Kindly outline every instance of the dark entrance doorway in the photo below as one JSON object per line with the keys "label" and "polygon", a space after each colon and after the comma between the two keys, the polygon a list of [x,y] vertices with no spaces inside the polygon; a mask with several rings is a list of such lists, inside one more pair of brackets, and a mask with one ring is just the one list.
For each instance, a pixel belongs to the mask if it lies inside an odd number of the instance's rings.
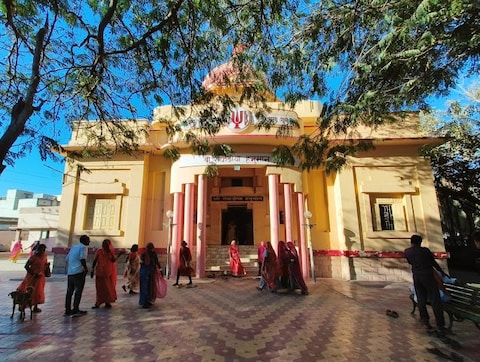
{"label": "dark entrance doorway", "polygon": [[253,245],[253,217],[252,210],[247,208],[245,205],[229,205],[227,209],[222,211],[222,245],[230,245],[232,240],[236,240],[237,245]]}

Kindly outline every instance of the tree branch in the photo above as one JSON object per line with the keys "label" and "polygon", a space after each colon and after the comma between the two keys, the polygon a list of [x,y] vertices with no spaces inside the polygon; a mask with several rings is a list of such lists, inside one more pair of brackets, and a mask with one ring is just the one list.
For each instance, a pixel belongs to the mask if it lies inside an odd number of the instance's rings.
{"label": "tree branch", "polygon": [[130,46],[123,49],[107,52],[103,55],[107,56],[119,54],[124,54],[129,52],[142,46],[146,41],[148,39],[154,34],[161,30],[169,24],[174,24],[177,17],[177,14],[184,1],[185,0],[178,0],[172,8],[164,20],[155,26],[152,27],[140,37],[137,41],[133,42]]}

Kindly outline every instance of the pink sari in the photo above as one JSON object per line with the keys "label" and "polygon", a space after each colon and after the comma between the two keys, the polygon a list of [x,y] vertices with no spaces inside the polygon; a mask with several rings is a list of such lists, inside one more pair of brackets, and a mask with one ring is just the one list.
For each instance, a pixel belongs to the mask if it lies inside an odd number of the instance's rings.
{"label": "pink sari", "polygon": [[23,248],[21,240],[18,240],[14,245],[11,251],[9,258],[11,261],[16,263],[23,249]]}

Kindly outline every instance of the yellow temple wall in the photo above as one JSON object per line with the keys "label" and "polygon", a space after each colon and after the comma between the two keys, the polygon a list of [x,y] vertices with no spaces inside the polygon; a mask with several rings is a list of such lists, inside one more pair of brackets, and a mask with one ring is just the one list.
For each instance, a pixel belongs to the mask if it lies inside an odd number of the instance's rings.
{"label": "yellow temple wall", "polygon": [[[56,244],[67,247],[76,244],[83,233],[91,236],[91,247],[101,246],[102,239],[109,238],[117,248],[129,248],[131,244],[144,242],[141,231],[144,227],[142,211],[143,193],[145,187],[144,183],[147,179],[144,174],[146,164],[143,157],[130,157],[124,156],[112,161],[84,160],[82,164],[88,171],[83,171],[76,177],[76,164],[66,166],[62,196],[65,196],[61,205],[59,221],[59,233]],[[105,213],[110,213],[104,217],[110,225],[107,229],[89,228],[89,223],[96,222],[87,220],[89,198],[97,198],[108,200],[109,204],[106,208]]]}
{"label": "yellow temple wall", "polygon": [[[364,127],[357,129],[350,137],[372,139],[377,148],[347,158],[347,166],[339,172],[327,175],[324,170],[303,171],[290,167],[277,167],[271,164],[224,165],[219,166],[222,177],[232,178],[241,175],[255,179],[253,186],[227,187],[219,184],[219,178],[207,179],[206,245],[222,245],[222,211],[235,204],[224,200],[212,200],[212,196],[263,196],[262,201],[246,201],[241,204],[252,212],[254,244],[271,239],[268,174],[278,175],[278,213],[286,210],[283,184],[290,184],[292,188],[292,232],[294,240],[298,242],[301,228],[306,228],[306,219],[298,220],[298,206],[295,192],[304,192],[305,208],[311,212],[311,237],[316,275],[320,277],[365,280],[410,280],[408,265],[401,254],[410,243],[409,237],[414,233],[422,233],[425,246],[438,253],[444,252],[439,213],[433,181],[433,174],[428,160],[418,156],[419,147],[426,142],[435,142],[420,134],[418,116],[413,116],[400,123],[382,126],[374,130]],[[168,236],[167,210],[173,210],[173,193],[184,192],[184,184],[195,184],[195,207],[198,175],[205,173],[205,165],[173,162],[162,156],[163,149],[171,146],[161,124],[155,120],[163,112],[172,111],[167,107],[155,108],[154,121],[136,156],[116,155],[110,160],[84,159],[80,163],[66,164],[64,178],[57,244],[66,247],[76,244],[81,234],[90,234],[93,247],[99,247],[103,238],[110,238],[117,248],[128,248],[135,243],[142,247],[150,241],[158,248],[166,249]],[[294,143],[295,137],[277,138],[274,132],[253,131],[235,135],[225,129],[219,133],[217,141],[231,141],[236,153],[270,154],[273,145]],[[294,111],[303,122],[301,132],[308,132],[315,129],[314,123],[321,112],[318,102],[305,101],[298,104]],[[107,207],[103,222],[109,222],[109,228],[90,227],[95,220],[88,220],[90,201],[98,197]],[[379,226],[378,208],[384,204],[393,205],[391,211],[396,230],[387,230]],[[79,150],[88,138],[82,132],[90,123],[75,125],[68,147]],[[178,143],[181,155],[190,161],[190,151],[186,144]],[[285,240],[285,224],[279,224],[279,240]],[[143,121],[130,126],[143,130],[148,124]],[[191,247],[196,244],[195,228]],[[78,165],[88,170],[79,172]]]}

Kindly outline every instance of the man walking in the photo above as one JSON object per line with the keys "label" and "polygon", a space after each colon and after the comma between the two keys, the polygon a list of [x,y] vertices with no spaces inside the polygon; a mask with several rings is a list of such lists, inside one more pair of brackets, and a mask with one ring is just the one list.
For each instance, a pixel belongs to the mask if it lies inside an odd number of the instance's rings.
{"label": "man walking", "polygon": [[[65,303],[65,316],[80,316],[88,313],[79,309],[79,307],[83,291],[88,270],[86,262],[88,249],[87,247],[90,243],[90,239],[88,235],[82,235],[80,238],[80,243],[72,247],[66,257],[67,271],[67,289]],[[72,295],[73,297],[73,310],[72,307]]]}
{"label": "man walking", "polygon": [[429,315],[427,309],[427,301],[431,304],[435,317],[437,329],[440,333],[444,333],[445,327],[445,323],[442,304],[437,283],[434,276],[434,268],[438,270],[442,275],[446,275],[437,262],[435,261],[433,253],[427,247],[421,247],[422,237],[417,234],[411,235],[411,247],[404,250],[408,262],[411,266],[413,277],[414,285],[417,297],[417,303],[420,314],[421,322],[428,331],[434,330],[429,321]]}

